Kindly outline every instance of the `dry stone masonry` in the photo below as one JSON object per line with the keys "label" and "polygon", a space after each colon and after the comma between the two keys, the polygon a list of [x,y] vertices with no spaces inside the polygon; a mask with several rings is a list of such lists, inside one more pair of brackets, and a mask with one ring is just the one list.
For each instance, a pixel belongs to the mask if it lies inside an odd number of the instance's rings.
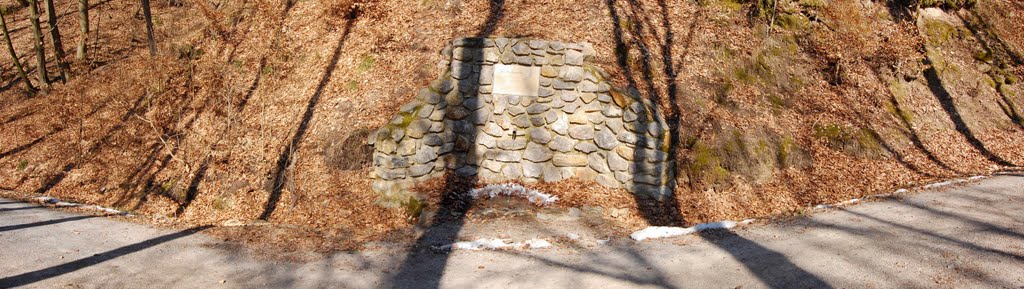
{"label": "dry stone masonry", "polygon": [[614,88],[606,80],[605,72],[585,62],[595,52],[588,43],[568,43],[531,39],[489,38],[464,38],[455,40],[441,51],[446,71],[426,88],[420,90],[414,100],[402,106],[399,113],[386,126],[369,135],[368,144],[374,146],[372,179],[374,190],[382,195],[382,203],[394,205],[415,195],[408,190],[418,183],[450,173],[464,177],[474,177],[485,183],[509,181],[534,182],[554,182],[575,178],[658,198],[671,194],[674,167],[668,152],[668,126],[653,104],[631,92]]}

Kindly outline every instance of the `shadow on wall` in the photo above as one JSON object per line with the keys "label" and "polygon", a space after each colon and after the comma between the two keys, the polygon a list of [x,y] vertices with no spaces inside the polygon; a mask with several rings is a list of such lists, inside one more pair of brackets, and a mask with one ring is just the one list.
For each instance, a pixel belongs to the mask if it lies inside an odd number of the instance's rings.
{"label": "shadow on wall", "polygon": [[[456,173],[449,172],[445,176],[441,199],[437,213],[427,229],[417,240],[406,256],[397,272],[387,282],[388,288],[439,288],[451,251],[434,251],[434,245],[450,244],[455,241],[464,225],[467,211],[472,205],[472,200],[467,193],[477,182],[475,175],[466,177]],[[490,36],[504,16],[505,0],[491,0],[489,13],[475,37],[480,38]],[[469,148],[476,149],[477,136],[479,132],[474,128],[460,134],[466,136],[458,141],[464,141],[464,147],[455,146],[454,162],[465,162]],[[457,82],[453,88],[475,96],[479,90],[478,78],[468,77]],[[462,71],[480,71],[480,65],[469,62],[459,62],[462,67],[452,67],[453,73],[455,69]],[[471,52],[467,57],[472,59],[484,60],[483,49],[467,49]],[[467,122],[473,124],[480,121],[478,114],[470,113]],[[448,99],[442,96],[439,101],[447,107]],[[444,166],[448,166],[447,162],[442,162]],[[463,97],[458,92],[457,97]]]}
{"label": "shadow on wall", "polygon": [[[658,35],[657,28],[644,26],[653,22],[645,7],[635,1],[622,1],[626,9],[619,9],[614,0],[607,0],[606,4],[608,8],[616,44],[615,49],[617,64],[624,73],[632,89],[644,89],[645,94],[652,98],[651,103],[668,103],[670,111],[663,113],[668,132],[653,131],[654,138],[642,137],[637,143],[654,148],[663,148],[669,161],[660,167],[650,163],[663,156],[649,156],[639,149],[634,152],[631,168],[636,177],[648,176],[664,182],[654,187],[635,181],[632,189],[637,208],[650,225],[673,226],[681,226],[686,223],[681,214],[675,191],[676,185],[675,164],[679,164],[678,153],[678,143],[679,110],[677,100],[676,70],[673,58],[674,35],[667,6],[665,1],[658,1],[662,34]],[[657,88],[653,75],[657,74],[652,63],[653,59],[648,43],[657,43],[660,47],[662,73],[667,83],[664,91]],[[657,130],[657,126],[652,125],[652,121],[638,121],[633,131]],[[691,43],[698,19],[692,19],[686,45]],[[653,120],[658,113],[652,115],[640,115],[641,120]],[[651,110],[658,112],[658,105],[652,105]],[[636,62],[637,67],[633,67],[630,62]],[[702,11],[696,14],[699,18]],[[631,56],[634,51],[637,56]]]}

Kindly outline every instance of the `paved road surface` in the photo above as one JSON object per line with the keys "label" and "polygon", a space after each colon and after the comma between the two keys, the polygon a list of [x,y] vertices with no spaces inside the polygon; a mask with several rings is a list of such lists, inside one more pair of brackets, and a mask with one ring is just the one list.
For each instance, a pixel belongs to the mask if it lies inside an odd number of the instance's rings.
{"label": "paved road surface", "polygon": [[0,198],[0,288],[24,286],[30,288],[268,288],[291,287],[316,288],[434,287],[457,288],[657,288],[935,288],[1024,288],[1024,175],[1004,175],[990,178],[971,185],[915,194],[901,200],[888,200],[823,212],[799,220],[639,243],[626,240],[613,241],[619,245],[579,248],[560,242],[556,250],[467,252],[459,251],[449,255],[432,253],[414,254],[415,261],[406,263],[406,253],[386,250],[351,254],[341,253],[306,263],[290,263],[263,259],[193,230],[174,231],[97,217],[76,215]]}

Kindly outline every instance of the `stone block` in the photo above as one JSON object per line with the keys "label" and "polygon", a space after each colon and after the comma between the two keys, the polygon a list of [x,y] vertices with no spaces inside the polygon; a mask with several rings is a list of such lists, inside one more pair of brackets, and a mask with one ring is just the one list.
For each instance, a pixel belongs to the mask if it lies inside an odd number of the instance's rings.
{"label": "stone block", "polygon": [[526,147],[526,149],[523,155],[524,159],[535,162],[544,162],[550,160],[553,156],[553,152],[546,146],[539,144],[533,143],[529,143]]}
{"label": "stone block", "polygon": [[538,128],[532,128],[528,129],[527,134],[531,141],[541,144],[546,144],[550,142],[553,136],[552,133],[545,129],[537,127]]}
{"label": "stone block", "polygon": [[552,149],[556,151],[563,152],[568,152],[572,151],[576,143],[576,141],[570,138],[563,136],[555,136],[552,141],[547,144]]}
{"label": "stone block", "polygon": [[574,148],[578,151],[585,153],[590,153],[594,152],[598,150],[598,147],[592,143],[588,141],[584,142],[578,142]]}
{"label": "stone block", "polygon": [[599,147],[606,150],[610,150],[613,149],[620,144],[613,133],[608,130],[597,131],[595,137],[595,142],[597,145]]}
{"label": "stone block", "polygon": [[609,169],[613,171],[626,171],[630,169],[631,163],[627,160],[616,153],[611,153],[607,155],[607,161]]}
{"label": "stone block", "polygon": [[593,126],[585,125],[570,125],[569,132],[569,136],[575,139],[580,140],[588,140],[593,139],[595,135],[595,131]]}
{"label": "stone block", "polygon": [[558,154],[553,156],[552,160],[552,164],[558,167],[581,167],[587,165],[587,156],[580,154]]}

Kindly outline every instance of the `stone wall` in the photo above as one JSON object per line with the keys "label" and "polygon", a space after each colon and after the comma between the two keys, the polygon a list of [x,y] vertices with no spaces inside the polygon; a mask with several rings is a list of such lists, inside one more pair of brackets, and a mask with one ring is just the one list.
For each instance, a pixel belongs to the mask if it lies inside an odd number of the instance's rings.
{"label": "stone wall", "polygon": [[[419,91],[415,99],[401,107],[399,113],[385,126],[369,136],[368,143],[374,146],[372,179],[374,190],[382,195],[383,204],[395,204],[414,195],[408,190],[417,183],[451,172],[462,177],[476,177],[482,184],[514,180],[527,183],[542,181],[553,182],[575,178],[658,198],[671,194],[674,165],[667,153],[668,130],[664,120],[652,103],[632,93],[612,87],[603,71],[586,63],[594,52],[589,44],[526,39],[490,38],[464,38],[455,40],[443,50],[445,72],[427,87]],[[510,87],[504,73],[495,78],[496,68],[540,71],[532,92],[519,95],[493,93],[496,88],[504,92]]]}

